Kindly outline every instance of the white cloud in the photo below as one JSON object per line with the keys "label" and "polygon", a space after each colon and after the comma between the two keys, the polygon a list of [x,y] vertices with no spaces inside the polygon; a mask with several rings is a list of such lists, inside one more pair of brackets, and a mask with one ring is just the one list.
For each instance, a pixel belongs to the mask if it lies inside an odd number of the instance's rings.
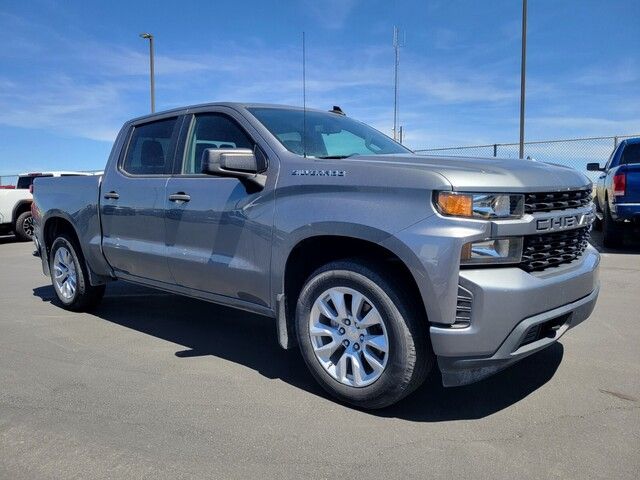
{"label": "white cloud", "polygon": [[358,2],[358,0],[303,0],[303,7],[318,23],[329,29],[339,29],[344,26],[350,14]]}
{"label": "white cloud", "polygon": [[86,85],[64,76],[59,76],[48,80],[45,88],[38,88],[34,85],[17,84],[0,79],[0,84],[5,85],[0,94],[0,124],[25,128],[40,128],[95,140],[112,141],[118,129],[118,106],[121,102],[121,84],[108,82]]}

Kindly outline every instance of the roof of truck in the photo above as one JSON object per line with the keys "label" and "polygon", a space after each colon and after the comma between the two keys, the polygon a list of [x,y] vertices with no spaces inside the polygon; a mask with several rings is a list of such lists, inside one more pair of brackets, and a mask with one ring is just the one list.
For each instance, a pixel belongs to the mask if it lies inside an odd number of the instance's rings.
{"label": "roof of truck", "polygon": [[[301,110],[305,109],[301,106],[295,106],[279,104],[257,103],[229,102],[211,102],[209,103],[205,103],[179,107],[172,109],[156,112],[131,119],[130,122],[134,122],[155,117],[162,117],[168,114],[174,114],[183,113],[191,110],[217,106],[227,107],[237,109],[268,108],[274,108],[294,110]],[[307,107],[306,111],[323,112],[327,112],[327,110],[316,109]]]}

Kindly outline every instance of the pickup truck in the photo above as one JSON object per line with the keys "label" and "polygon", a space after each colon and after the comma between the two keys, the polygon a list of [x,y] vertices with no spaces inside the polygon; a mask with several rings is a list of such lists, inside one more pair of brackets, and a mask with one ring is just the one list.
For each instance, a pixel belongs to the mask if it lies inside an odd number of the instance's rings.
{"label": "pickup truck", "polygon": [[83,175],[88,175],[87,173],[79,172],[35,172],[33,173],[25,173],[18,176],[17,185],[13,188],[0,189],[0,234],[13,232],[19,240],[28,241],[32,239],[33,231],[33,223],[31,211],[32,195],[32,185],[35,178],[42,177],[53,177]]}
{"label": "pickup truck", "polygon": [[278,342],[284,348],[299,348],[312,375],[333,397],[362,408],[380,408],[394,403],[417,388],[437,363],[445,386],[463,385],[482,379],[547,346],[591,315],[599,290],[599,254],[588,242],[593,214],[590,179],[573,169],[526,160],[421,157],[374,129],[345,115],[338,107],[328,111],[259,104],[215,103],[172,110],[128,121],[118,134],[102,177],[37,179],[35,185],[35,241],[45,275],[50,275],[59,303],[74,311],[94,309],[103,297],[106,283],[118,279],[258,313],[275,319]]}
{"label": "pickup truck", "polygon": [[620,247],[624,241],[625,233],[640,224],[640,138],[625,139],[617,145],[603,168],[599,163],[589,163],[586,168],[590,171],[597,171],[602,172],[596,183],[596,192],[594,200],[597,218],[597,226],[603,229],[603,242],[606,247]]}

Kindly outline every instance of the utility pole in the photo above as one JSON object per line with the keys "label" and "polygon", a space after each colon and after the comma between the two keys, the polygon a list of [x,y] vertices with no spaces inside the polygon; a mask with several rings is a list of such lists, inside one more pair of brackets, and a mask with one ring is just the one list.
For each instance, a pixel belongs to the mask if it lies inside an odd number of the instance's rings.
{"label": "utility pole", "polygon": [[154,38],[152,34],[148,33],[141,33],[140,36],[141,38],[149,40],[149,51],[150,73],[150,95],[151,109],[151,113],[155,113],[155,91],[154,68]]}
{"label": "utility pole", "polygon": [[525,94],[526,72],[526,48],[527,26],[527,0],[523,0],[522,13],[522,38],[521,45],[522,49],[521,56],[521,84],[520,107],[520,128],[519,151],[519,158],[524,158],[524,140],[525,118]]}
{"label": "utility pole", "polygon": [[401,44],[399,40],[399,30],[397,26],[394,26],[393,41],[393,46],[395,55],[394,72],[394,102],[393,125],[393,139],[397,141],[399,133],[398,126],[398,81],[399,59],[399,53],[400,47],[404,46],[404,42]]}

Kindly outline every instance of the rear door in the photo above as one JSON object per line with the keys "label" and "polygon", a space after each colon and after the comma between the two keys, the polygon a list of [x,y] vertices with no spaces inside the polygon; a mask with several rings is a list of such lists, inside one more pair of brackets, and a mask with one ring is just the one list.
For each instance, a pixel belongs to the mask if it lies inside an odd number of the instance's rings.
{"label": "rear door", "polygon": [[108,263],[122,276],[129,276],[158,282],[173,283],[166,259],[164,211],[166,196],[166,185],[172,169],[182,117],[174,116],[137,124],[132,127],[117,164],[106,171],[101,188],[101,217],[103,232],[103,250]]}
{"label": "rear door", "polygon": [[221,107],[215,111],[209,111],[195,114],[185,121],[184,152],[177,163],[175,175],[168,181],[166,206],[167,246],[170,270],[177,285],[269,307],[270,299],[269,273],[271,253],[274,201],[271,191],[275,182],[275,175],[268,176],[267,187],[258,191],[235,178],[200,174],[202,153],[208,148],[252,148],[260,154],[265,151],[257,145],[255,131],[231,110]]}

